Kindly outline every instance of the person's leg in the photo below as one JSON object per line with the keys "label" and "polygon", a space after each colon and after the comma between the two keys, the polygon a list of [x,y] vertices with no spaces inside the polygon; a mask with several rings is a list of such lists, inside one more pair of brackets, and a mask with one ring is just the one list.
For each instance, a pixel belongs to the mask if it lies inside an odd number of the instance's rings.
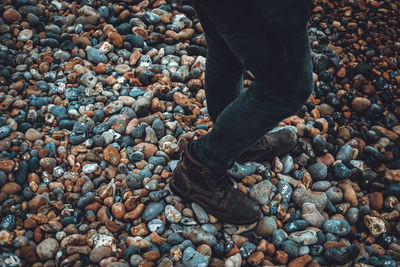
{"label": "person's leg", "polygon": [[[309,96],[313,88],[312,69],[309,40],[305,23],[306,17],[292,18],[289,23],[303,21],[300,25],[293,24],[285,25],[285,14],[291,14],[293,8],[301,12],[303,6],[298,6],[299,2],[304,5],[306,1],[300,1],[290,6],[286,1],[277,2],[281,13],[275,15],[271,10],[262,10],[266,7],[263,1],[257,1],[259,6],[245,6],[238,3],[229,2],[230,9],[224,8],[228,3],[203,1],[199,2],[206,12],[207,17],[234,53],[239,59],[244,67],[249,69],[255,76],[254,86],[227,106],[218,117],[211,132],[191,143],[191,149],[198,161],[215,169],[225,169],[231,166],[234,160],[285,117],[289,116],[302,106]],[[302,17],[306,15],[308,7],[304,6]]]}
{"label": "person's leg", "polygon": [[194,1],[194,6],[201,24],[203,28],[207,43],[206,67],[205,76],[205,89],[208,113],[212,121],[215,122],[220,113],[233,101],[238,97],[243,89],[243,67],[231,50],[208,19],[202,7]]}

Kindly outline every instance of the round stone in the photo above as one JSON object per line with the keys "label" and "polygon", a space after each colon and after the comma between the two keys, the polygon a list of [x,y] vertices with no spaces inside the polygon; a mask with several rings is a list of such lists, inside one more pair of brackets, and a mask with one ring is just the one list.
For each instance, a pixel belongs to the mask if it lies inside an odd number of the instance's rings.
{"label": "round stone", "polygon": [[271,236],[276,229],[277,231],[277,224],[274,218],[265,216],[257,223],[255,230],[256,233],[261,236],[265,238]]}
{"label": "round stone", "polygon": [[55,255],[58,250],[59,246],[59,244],[57,240],[53,238],[48,238],[39,243],[38,246],[36,248],[36,252],[40,259],[45,260],[53,259]]}

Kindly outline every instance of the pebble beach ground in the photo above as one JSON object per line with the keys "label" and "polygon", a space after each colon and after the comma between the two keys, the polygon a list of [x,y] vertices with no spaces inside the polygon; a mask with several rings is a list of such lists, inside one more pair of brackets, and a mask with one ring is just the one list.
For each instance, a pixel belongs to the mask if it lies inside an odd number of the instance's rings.
{"label": "pebble beach ground", "polygon": [[[252,266],[395,266],[400,263],[400,202],[400,98],[400,0],[369,0],[315,1],[309,27],[314,69],[315,91],[300,111],[276,125],[296,130],[300,142],[291,153],[268,162],[237,164],[231,171],[239,189],[257,202],[264,216],[254,224],[242,226],[226,224],[209,215],[197,203],[188,203],[170,193],[168,182],[179,158],[177,140],[181,137],[194,138],[205,134],[213,126],[207,114],[204,89],[206,42],[194,10],[185,0],[182,5],[166,0],[78,1],[2,0],[0,8],[0,266],[99,266],[103,267],[154,266],[225,267]],[[251,84],[251,73],[245,73],[245,87]]]}

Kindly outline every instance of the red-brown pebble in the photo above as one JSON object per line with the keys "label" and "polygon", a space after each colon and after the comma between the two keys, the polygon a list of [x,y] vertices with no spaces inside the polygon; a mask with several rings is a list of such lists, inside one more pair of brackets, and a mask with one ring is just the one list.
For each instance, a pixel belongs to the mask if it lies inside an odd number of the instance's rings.
{"label": "red-brown pebble", "polygon": [[8,9],[3,13],[3,17],[6,22],[11,23],[15,21],[21,21],[22,17],[20,13],[17,10],[13,9]]}
{"label": "red-brown pebble", "polygon": [[309,255],[306,255],[299,257],[289,262],[288,267],[303,267],[312,260],[312,257]]}
{"label": "red-brown pebble", "polygon": [[107,146],[103,153],[104,153],[104,159],[108,162],[114,165],[118,165],[120,161],[120,155],[117,149],[114,147],[110,145],[108,146]]}

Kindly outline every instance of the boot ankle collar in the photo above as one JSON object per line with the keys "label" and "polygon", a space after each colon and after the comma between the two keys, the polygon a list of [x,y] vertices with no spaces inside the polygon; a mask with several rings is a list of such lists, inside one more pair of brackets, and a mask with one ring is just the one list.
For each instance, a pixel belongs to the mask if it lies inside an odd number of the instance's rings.
{"label": "boot ankle collar", "polygon": [[194,155],[192,155],[189,151],[189,144],[187,143],[183,145],[183,161],[186,162],[184,163],[192,166],[195,168],[201,168],[205,167],[205,165],[201,163],[196,159],[195,159]]}

